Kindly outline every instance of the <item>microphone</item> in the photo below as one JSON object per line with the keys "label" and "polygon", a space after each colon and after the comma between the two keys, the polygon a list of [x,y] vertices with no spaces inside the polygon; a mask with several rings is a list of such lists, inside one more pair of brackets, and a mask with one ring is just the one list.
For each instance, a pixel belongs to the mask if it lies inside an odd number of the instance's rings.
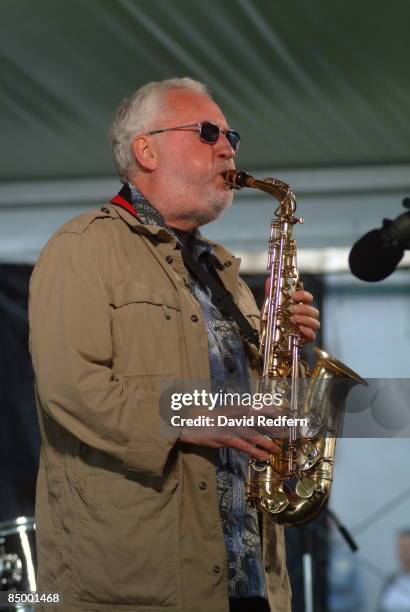
{"label": "microphone", "polygon": [[[361,280],[372,282],[376,282],[384,279],[390,275],[395,269],[402,258],[406,249],[410,249],[410,212],[405,212],[392,221],[388,219],[383,219],[383,226],[379,229],[373,230],[367,233],[354,244],[349,255],[349,265],[352,273]],[[403,203],[404,207],[410,209],[410,198],[404,198]]]}

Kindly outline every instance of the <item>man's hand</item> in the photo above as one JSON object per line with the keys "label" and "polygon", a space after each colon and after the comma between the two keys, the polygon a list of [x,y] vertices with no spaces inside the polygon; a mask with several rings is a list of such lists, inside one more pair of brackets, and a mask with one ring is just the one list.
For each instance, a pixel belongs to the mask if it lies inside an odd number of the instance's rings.
{"label": "man's hand", "polygon": [[[310,292],[303,290],[297,290],[292,295],[292,302],[290,307],[291,315],[292,315],[290,319],[298,328],[302,335],[302,341],[307,342],[314,341],[316,337],[316,333],[320,328],[319,316],[320,314],[318,309],[311,305],[313,301],[313,296]],[[268,297],[270,284],[270,278],[267,278],[265,284],[265,296]]]}
{"label": "man's hand", "polygon": [[319,315],[320,314],[318,309],[311,305],[313,301],[313,296],[310,292],[303,290],[293,292],[292,297],[292,304],[289,309],[290,309],[292,315],[290,320],[297,325],[302,335],[302,339],[306,342],[315,341],[316,333],[320,328]]}
{"label": "man's hand", "polygon": [[[268,432],[262,432],[250,426],[240,424],[236,425],[219,425],[191,427],[183,425],[179,437],[181,441],[186,443],[214,448],[230,447],[241,451],[256,459],[269,460],[270,454],[277,454],[280,450],[278,445],[265,435]],[[189,413],[190,419],[199,416],[211,416],[217,419],[218,415],[223,415],[230,419],[235,418],[239,421],[244,417],[259,414],[248,407],[234,406],[225,406],[211,412],[193,408]],[[266,407],[264,411],[271,416],[276,416],[277,410],[271,407]],[[268,434],[273,437],[276,429],[272,427]]]}
{"label": "man's hand", "polygon": [[234,434],[218,435],[214,437],[200,434],[196,435],[192,431],[188,431],[188,428],[183,428],[180,436],[180,440],[187,443],[202,446],[217,448],[227,447],[234,448],[243,452],[254,458],[268,461],[271,454],[277,454],[280,450],[277,444],[266,437],[259,434],[254,430],[250,428],[242,428],[242,432],[240,436]]}

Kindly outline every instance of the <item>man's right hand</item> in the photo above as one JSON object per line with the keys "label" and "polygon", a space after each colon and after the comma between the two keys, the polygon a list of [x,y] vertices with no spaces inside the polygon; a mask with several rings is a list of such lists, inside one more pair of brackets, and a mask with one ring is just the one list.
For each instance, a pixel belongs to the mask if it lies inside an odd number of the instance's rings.
{"label": "man's right hand", "polygon": [[221,434],[217,436],[206,435],[198,431],[197,435],[187,428],[183,428],[180,436],[180,440],[185,443],[216,448],[230,447],[241,451],[247,454],[251,457],[262,460],[269,460],[270,455],[279,453],[279,446],[270,439],[258,433],[253,429],[244,427],[238,436],[239,432],[234,434]]}

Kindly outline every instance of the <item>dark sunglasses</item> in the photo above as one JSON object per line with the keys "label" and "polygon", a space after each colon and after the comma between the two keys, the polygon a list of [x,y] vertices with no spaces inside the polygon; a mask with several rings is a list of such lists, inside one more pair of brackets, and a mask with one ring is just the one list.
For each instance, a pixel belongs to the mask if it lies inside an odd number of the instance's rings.
{"label": "dark sunglasses", "polygon": [[203,121],[203,122],[156,130],[148,132],[149,135],[178,130],[195,131],[199,133],[201,141],[208,144],[215,144],[217,141],[221,133],[226,137],[230,145],[235,152],[238,150],[240,142],[240,136],[238,132],[230,129],[226,130],[222,130],[214,123],[207,121]]}

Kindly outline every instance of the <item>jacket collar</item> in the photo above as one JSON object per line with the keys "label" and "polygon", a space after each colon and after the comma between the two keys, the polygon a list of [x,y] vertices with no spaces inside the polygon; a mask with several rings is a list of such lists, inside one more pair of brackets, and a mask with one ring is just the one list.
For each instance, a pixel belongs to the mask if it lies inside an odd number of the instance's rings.
{"label": "jacket collar", "polygon": [[128,184],[124,184],[119,193],[111,199],[111,204],[114,204],[117,213],[126,223],[139,233],[147,235],[151,235],[160,241],[169,242],[176,239],[166,228],[156,224],[145,224],[138,213],[138,211],[133,202],[130,188]]}
{"label": "jacket collar", "polygon": [[128,184],[124,184],[122,188],[118,194],[111,199],[111,204],[115,204],[128,211],[132,215],[138,219],[136,211],[133,205],[132,206],[131,192]]}

